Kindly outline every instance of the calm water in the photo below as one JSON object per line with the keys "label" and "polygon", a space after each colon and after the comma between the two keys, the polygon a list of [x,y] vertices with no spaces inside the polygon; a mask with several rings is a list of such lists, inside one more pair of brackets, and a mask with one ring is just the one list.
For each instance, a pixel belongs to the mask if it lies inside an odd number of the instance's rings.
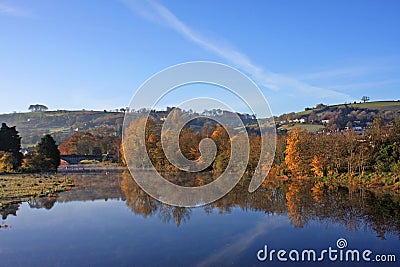
{"label": "calm water", "polygon": [[247,193],[247,186],[245,181],[237,186],[232,192],[212,205],[189,209],[166,206],[146,195],[133,181],[127,173],[108,175],[74,175],[78,184],[74,190],[60,194],[58,198],[44,198],[14,206],[3,212],[0,231],[0,266],[277,266],[311,265],[309,262],[292,262],[280,263],[276,258],[262,262],[257,259],[257,252],[266,245],[271,249],[297,250],[312,249],[319,252],[330,247],[337,249],[336,242],[340,237],[347,240],[347,249],[372,250],[372,258],[377,254],[396,254],[397,263],[331,262],[327,260],[314,265],[316,266],[398,266],[400,258],[400,210],[399,199],[385,194],[377,195],[367,191],[352,191],[342,188],[328,188],[320,184],[311,184],[303,182],[267,182],[253,194]]}

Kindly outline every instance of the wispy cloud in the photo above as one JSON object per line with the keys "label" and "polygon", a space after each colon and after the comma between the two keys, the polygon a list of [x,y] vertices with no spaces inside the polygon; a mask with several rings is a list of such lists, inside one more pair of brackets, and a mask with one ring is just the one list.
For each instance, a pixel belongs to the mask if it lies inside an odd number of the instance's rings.
{"label": "wispy cloud", "polygon": [[156,2],[148,1],[145,3],[133,0],[122,0],[134,12],[149,20],[165,25],[174,30],[190,41],[228,61],[228,62],[249,75],[258,85],[275,91],[282,90],[295,91],[323,98],[334,98],[338,100],[346,100],[351,97],[347,94],[324,88],[311,85],[291,77],[269,71],[255,64],[244,54],[228,45],[219,43],[199,34],[179,19],[168,9],[164,6]]}
{"label": "wispy cloud", "polygon": [[235,236],[235,241],[227,246],[221,249],[215,253],[208,256],[201,262],[195,265],[199,267],[206,266],[216,266],[222,261],[234,255],[238,256],[243,252],[257,240],[261,236],[265,236],[269,233],[279,228],[285,223],[286,218],[280,216],[268,218],[268,220],[264,219],[259,222],[252,228],[250,230]]}
{"label": "wispy cloud", "polygon": [[19,7],[18,7],[3,3],[0,3],[0,14],[12,16],[23,17],[31,15],[32,14],[28,11]]}

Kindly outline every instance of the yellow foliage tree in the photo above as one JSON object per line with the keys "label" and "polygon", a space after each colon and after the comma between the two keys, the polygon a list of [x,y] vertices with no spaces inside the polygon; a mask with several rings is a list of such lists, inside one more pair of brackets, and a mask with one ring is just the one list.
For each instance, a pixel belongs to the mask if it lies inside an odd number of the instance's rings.
{"label": "yellow foliage tree", "polygon": [[14,162],[14,158],[12,153],[8,152],[6,152],[0,151],[0,172],[10,172],[13,168]]}
{"label": "yellow foliage tree", "polygon": [[323,177],[324,175],[324,169],[322,165],[321,161],[318,156],[315,155],[310,165],[311,165],[311,169],[316,176],[319,177]]}
{"label": "yellow foliage tree", "polygon": [[285,153],[286,154],[285,158],[285,162],[289,171],[295,176],[304,176],[309,174],[310,170],[310,163],[311,159],[310,156],[309,145],[307,141],[309,138],[309,134],[304,130],[296,128],[289,133],[287,137],[287,143]]}

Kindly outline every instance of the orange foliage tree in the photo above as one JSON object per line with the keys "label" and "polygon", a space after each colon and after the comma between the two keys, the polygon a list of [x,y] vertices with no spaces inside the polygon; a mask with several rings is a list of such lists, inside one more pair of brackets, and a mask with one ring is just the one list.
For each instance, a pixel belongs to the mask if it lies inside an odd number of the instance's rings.
{"label": "orange foliage tree", "polygon": [[288,134],[287,139],[287,144],[285,152],[286,156],[285,158],[285,162],[289,171],[295,176],[304,176],[310,174],[310,164],[311,160],[309,148],[311,147],[308,141],[310,135],[307,131],[299,129],[294,129]]}

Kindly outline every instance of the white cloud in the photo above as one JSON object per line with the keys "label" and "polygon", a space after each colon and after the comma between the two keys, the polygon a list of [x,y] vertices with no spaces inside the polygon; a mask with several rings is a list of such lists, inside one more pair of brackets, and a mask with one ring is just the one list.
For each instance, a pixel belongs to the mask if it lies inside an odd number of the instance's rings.
{"label": "white cloud", "polygon": [[350,99],[350,95],[325,88],[310,85],[299,80],[280,74],[274,73],[254,64],[247,56],[239,51],[232,48],[225,44],[222,45],[203,36],[196,32],[179,19],[169,10],[164,6],[158,3],[151,1],[145,3],[133,0],[122,0],[131,10],[147,19],[167,26],[179,33],[186,38],[204,49],[212,52],[251,76],[251,77],[258,85],[275,91],[284,90],[295,91],[323,98],[334,98],[341,102]]}
{"label": "white cloud", "polygon": [[28,16],[31,14],[28,11],[21,8],[9,5],[4,3],[0,3],[0,14],[2,14],[12,16],[23,17]]}

